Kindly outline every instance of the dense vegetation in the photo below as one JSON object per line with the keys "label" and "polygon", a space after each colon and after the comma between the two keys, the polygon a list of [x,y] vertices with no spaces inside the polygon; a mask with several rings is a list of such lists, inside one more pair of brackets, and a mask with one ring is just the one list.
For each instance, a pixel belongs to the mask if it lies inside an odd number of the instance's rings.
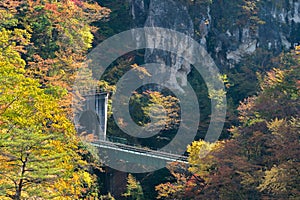
{"label": "dense vegetation", "polygon": [[[99,2],[87,0],[0,0],[0,193],[0,199],[114,199],[104,188],[104,169],[96,153],[78,138],[72,120],[71,106],[72,100],[72,85],[77,71],[92,48],[107,38],[135,25],[129,14],[129,5],[121,0],[113,1],[105,0]],[[219,142],[209,143],[203,140],[210,118],[210,103],[206,85],[200,75],[193,68],[188,76],[188,80],[196,90],[201,112],[201,120],[196,140],[187,147],[190,167],[177,163],[170,164],[167,168],[148,174],[128,174],[127,186],[120,198],[127,199],[297,199],[300,195],[300,163],[299,159],[300,147],[299,141],[300,127],[299,115],[300,103],[300,54],[293,49],[279,53],[259,47],[255,52],[242,58],[241,62],[233,68],[222,67],[221,71],[224,75],[224,84],[227,90],[228,112],[223,132]],[[166,122],[163,130],[158,135],[147,140],[130,137],[121,131],[113,118],[113,113],[109,112],[108,135],[125,138],[128,143],[150,148],[159,148],[169,142],[175,135],[180,122],[180,103],[173,93],[166,89],[158,89],[152,86],[146,86],[137,90],[130,100],[130,111],[134,121],[141,126],[147,125],[156,109],[164,108],[168,116],[158,119],[152,128],[156,129]],[[219,19],[215,27],[225,31],[236,26],[241,27],[247,24],[253,32],[264,22],[259,18],[259,6],[265,2],[240,0],[238,1],[218,1],[221,6],[212,5],[213,15]],[[148,73],[140,66],[145,50],[139,50],[125,55],[114,62],[98,84],[102,90],[115,90],[117,80],[129,70],[134,68],[144,75]],[[187,1],[191,9],[212,4],[213,1],[195,1]],[[212,47],[218,38],[211,36],[207,43],[208,51],[215,51]],[[278,7],[285,6],[284,1],[277,1]],[[194,19],[195,24],[200,21],[195,14]],[[209,152],[206,156],[201,152]]]}
{"label": "dense vegetation", "polygon": [[0,2],[0,78],[1,82],[0,91],[0,161],[0,199],[22,199],[26,198],[65,199],[74,199],[94,197],[98,195],[97,187],[94,183],[97,177],[90,173],[94,159],[90,158],[86,150],[81,147],[70,118],[70,104],[71,98],[70,93],[72,80],[93,40],[91,21],[104,18],[110,11],[97,5],[79,1],[15,1],[5,0]]}

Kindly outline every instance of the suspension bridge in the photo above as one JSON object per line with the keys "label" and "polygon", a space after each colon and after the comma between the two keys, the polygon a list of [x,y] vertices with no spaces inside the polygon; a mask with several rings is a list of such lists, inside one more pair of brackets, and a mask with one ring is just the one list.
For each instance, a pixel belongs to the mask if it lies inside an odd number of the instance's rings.
{"label": "suspension bridge", "polygon": [[161,149],[152,149],[134,145],[129,143],[125,138],[115,137],[107,135],[107,119],[108,99],[109,95],[108,93],[96,91],[92,93],[83,95],[85,100],[81,103],[81,109],[75,115],[75,124],[79,133],[85,138],[84,141],[88,142],[97,153],[97,150],[100,158],[104,164],[105,170],[104,176],[105,184],[103,189],[119,198],[126,188],[127,173],[140,173],[151,172],[164,167],[169,163],[176,162],[184,165],[188,165],[188,160],[187,156],[179,155],[175,153],[167,152]]}
{"label": "suspension bridge", "polygon": [[[90,143],[94,146],[104,151],[110,150],[108,151],[115,151],[122,159],[139,164],[147,164],[152,163],[150,164],[165,162],[180,162],[185,164],[189,164],[186,156],[174,154],[172,153],[163,151],[148,149],[140,147],[132,146],[124,144],[101,140],[97,140]],[[123,156],[120,155],[125,155]]]}
{"label": "suspension bridge", "polygon": [[[101,158],[104,163],[108,164],[112,162],[118,162],[120,166],[121,164],[137,165],[144,166],[144,168],[148,168],[148,170],[161,168],[171,162],[179,162],[184,164],[188,164],[187,156],[182,155],[178,155],[174,153],[161,150],[157,150],[136,146],[130,145],[126,143],[126,139],[122,138],[111,137],[107,136],[106,132],[107,128],[107,117],[108,97],[108,93],[102,92],[95,92],[97,93],[88,94],[84,95],[85,100],[82,105],[83,108],[82,111],[77,114],[77,120],[79,125],[80,123],[80,128],[79,132],[87,132],[93,135],[93,139],[88,142],[93,146],[98,149]],[[125,172],[129,169],[124,169]]]}

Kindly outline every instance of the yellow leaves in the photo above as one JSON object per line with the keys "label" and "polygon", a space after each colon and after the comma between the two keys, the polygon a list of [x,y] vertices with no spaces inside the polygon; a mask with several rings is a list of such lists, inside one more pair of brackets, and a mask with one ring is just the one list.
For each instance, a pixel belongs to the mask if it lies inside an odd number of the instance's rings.
{"label": "yellow leaves", "polygon": [[[78,143],[73,125],[67,117],[60,103],[64,95],[67,95],[67,90],[73,76],[72,72],[76,70],[79,66],[78,62],[84,59],[82,47],[90,48],[93,38],[91,31],[85,20],[88,16],[82,15],[83,10],[72,3],[77,9],[69,8],[70,1],[54,1],[50,4],[43,5],[42,1],[24,1],[21,6],[12,13],[9,9],[3,13],[2,7],[12,7],[3,3],[13,4],[18,1],[2,0],[0,4],[0,94],[0,144],[1,148],[0,155],[0,199],[6,199],[1,195],[4,193],[14,195],[18,189],[23,189],[21,198],[40,197],[47,199],[77,199],[93,185],[94,179],[88,172],[80,169],[86,167],[87,163],[83,161],[77,151]],[[28,68],[24,69],[26,63],[21,57],[20,53],[26,57],[32,59],[29,67],[34,66],[33,70],[29,72]],[[53,84],[46,89],[41,89],[40,82]],[[53,76],[42,80],[33,78],[46,76],[52,72]],[[27,47],[30,51],[26,52],[24,46],[29,44],[32,35],[33,44]],[[43,56],[39,51],[40,47],[46,49]],[[21,168],[23,162],[27,163],[25,169]],[[57,30],[57,42],[53,40]],[[15,185],[24,179],[23,185]],[[15,27],[25,27],[26,30],[19,29]],[[24,18],[19,20],[21,12]],[[71,43],[63,43],[68,40]],[[29,79],[28,74],[33,77]],[[1,27],[8,27],[7,30]],[[70,38],[65,40],[65,36]]]}
{"label": "yellow leaves", "polygon": [[241,181],[242,184],[247,185],[255,184],[257,181],[256,177],[250,174],[249,172],[235,171],[236,173],[240,175],[242,180]]}
{"label": "yellow leaves", "polygon": [[251,111],[255,106],[255,104],[257,97],[253,96],[255,97],[250,97],[244,100],[244,102],[241,102],[239,108],[238,106],[239,115],[239,119],[240,121],[245,123],[246,122],[249,120],[249,111]]}
{"label": "yellow leaves", "polygon": [[77,185],[80,184],[80,178],[79,174],[75,173],[73,173],[73,178],[72,179],[73,185]]}
{"label": "yellow leaves", "polygon": [[[23,39],[17,40],[17,36],[27,33],[21,30],[9,31],[2,29],[0,36],[0,79],[1,83],[0,88],[1,93],[0,100],[1,109],[0,120],[0,143],[1,147],[0,168],[1,181],[10,180],[0,186],[0,193],[10,193],[15,194],[18,188],[15,189],[14,182],[18,182],[24,177],[32,183],[29,188],[25,185],[17,186],[22,188],[22,198],[38,195],[47,198],[49,191],[46,186],[54,181],[58,181],[58,177],[62,177],[57,184],[62,188],[62,195],[57,199],[78,199],[79,194],[84,192],[83,188],[87,185],[91,186],[93,180],[87,172],[82,171],[74,172],[78,164],[84,165],[85,164],[77,153],[77,142],[73,125],[67,118],[59,104],[59,98],[55,98],[45,92],[47,91],[40,88],[38,81],[24,75],[25,70],[19,70],[20,64],[24,65],[25,61],[21,59],[20,55],[13,47],[14,44],[9,40],[16,40],[24,43]],[[21,161],[26,162],[26,169],[21,169],[22,165]],[[77,185],[68,190],[74,181]],[[56,192],[56,188],[52,188],[52,192],[59,196]],[[4,173],[7,178],[2,178]],[[5,59],[7,55],[10,59]]]}
{"label": "yellow leaves", "polygon": [[96,3],[86,2],[87,1],[82,1],[82,9],[84,12],[85,17],[87,17],[89,23],[95,21],[108,17],[111,11],[110,9],[103,7]]}
{"label": "yellow leaves", "polygon": [[277,193],[281,193],[287,190],[287,184],[288,182],[285,170],[281,168],[275,165],[274,165],[271,169],[266,171],[262,182],[258,187],[257,186],[258,190],[263,191],[265,190],[269,192]]}
{"label": "yellow leaves", "polygon": [[274,82],[274,83],[278,82],[279,83],[283,82],[284,75],[286,75],[283,73],[285,72],[279,69],[273,68],[274,69],[270,72],[267,72],[268,75],[271,83]]}
{"label": "yellow leaves", "polygon": [[169,95],[165,95],[159,92],[155,91],[147,91],[142,94],[146,97],[149,98],[149,104],[143,108],[145,114],[149,116],[153,127],[151,128],[160,128],[171,129],[176,127],[179,123],[179,114],[180,110],[179,103],[179,99],[173,96]]}
{"label": "yellow leaves", "polygon": [[136,180],[132,175],[133,174],[129,174],[127,180],[127,184],[128,184],[130,188],[135,189],[137,189],[138,185],[138,184]]}
{"label": "yellow leaves", "polygon": [[[192,159],[191,162],[195,161],[196,159],[200,159],[205,157],[213,148],[215,144],[213,143],[209,143],[202,140],[198,141],[194,141],[191,145],[188,145],[187,150],[188,154],[189,152],[189,157]],[[196,158],[194,161],[192,158],[192,157]]]}
{"label": "yellow leaves", "polygon": [[21,29],[16,29],[18,28],[14,29],[13,33],[13,37],[11,39],[21,44],[21,45],[25,45],[29,44],[31,36],[31,34],[27,32],[28,31]]}
{"label": "yellow leaves", "polygon": [[267,126],[271,131],[276,132],[279,128],[281,126],[285,123],[287,122],[283,119],[274,118],[276,119],[272,120],[270,121],[272,122],[267,122]]}
{"label": "yellow leaves", "polygon": [[[20,45],[25,45],[29,44],[30,39],[31,35],[25,30],[20,29],[16,28],[12,31],[13,30],[7,30],[3,28],[2,28],[0,32],[0,48],[4,48],[1,51],[2,55],[6,51],[8,55],[8,53],[13,54],[17,57],[18,54],[12,51],[15,50],[19,52],[24,52],[23,48],[24,47]],[[15,44],[18,43],[18,45]]]}
{"label": "yellow leaves", "polygon": [[[79,172],[74,172],[71,177],[66,179],[62,178],[56,181],[50,188],[53,194],[57,196],[55,199],[59,200],[63,199],[68,200],[79,199],[80,195],[85,192],[85,190],[92,186],[93,181],[94,182],[93,178],[88,172],[82,171],[77,171]],[[85,189],[84,186],[88,186]]]}
{"label": "yellow leaves", "polygon": [[167,198],[172,196],[172,194],[176,194],[177,191],[179,191],[178,188],[170,183],[165,183],[167,184],[161,184],[155,187],[155,190],[159,192],[158,193],[157,199],[162,199]]}
{"label": "yellow leaves", "polygon": [[60,152],[62,152],[64,150],[63,145],[61,141],[53,140],[51,142],[50,140],[50,145],[53,145],[56,150]]}
{"label": "yellow leaves", "polygon": [[210,143],[202,140],[198,141],[195,141],[190,145],[187,148],[187,152],[189,153],[189,157],[188,159],[190,166],[189,170],[194,173],[195,173],[199,174],[202,178],[206,179],[206,177],[209,173],[209,171],[215,161],[211,152],[216,151],[222,148],[224,143],[224,142],[219,141],[221,142]]}
{"label": "yellow leaves", "polygon": [[219,148],[222,146],[223,142],[219,141],[221,142],[210,143],[203,140],[199,140],[201,141],[195,141],[190,145],[188,145],[187,150],[188,154],[189,152],[189,158],[191,159],[191,163],[192,162],[198,161],[198,160],[206,157],[210,152]]}
{"label": "yellow leaves", "polygon": [[92,42],[94,37],[93,34],[92,34],[89,26],[85,26],[80,30],[78,32],[81,36],[84,42],[85,46],[81,47],[85,49],[83,50],[87,50],[92,47]]}
{"label": "yellow leaves", "polygon": [[88,185],[88,187],[91,187],[93,183],[93,181],[91,175],[87,172],[84,171],[81,175],[82,181]]}
{"label": "yellow leaves", "polygon": [[131,65],[132,69],[135,71],[139,74],[139,78],[142,79],[144,79],[146,77],[150,77],[151,75],[147,70],[145,67],[141,67],[136,64],[132,64],[134,65]]}
{"label": "yellow leaves", "polygon": [[261,84],[261,89],[264,90],[267,88],[274,88],[275,86],[284,82],[285,76],[286,75],[285,71],[284,71],[280,69],[272,68],[274,69],[268,72],[267,71],[267,76]]}
{"label": "yellow leaves", "polygon": [[229,88],[231,86],[230,83],[229,79],[227,75],[228,74],[225,74],[221,75],[221,78],[226,88]]}
{"label": "yellow leaves", "polygon": [[295,46],[295,51],[296,55],[300,55],[300,45],[296,45],[298,46]]}
{"label": "yellow leaves", "polygon": [[5,44],[7,45],[10,38],[11,37],[9,37],[12,31],[7,31],[7,30],[3,28],[1,31],[0,38],[0,42],[1,46],[4,46]]}
{"label": "yellow leaves", "polygon": [[143,193],[142,188],[139,182],[135,178],[132,174],[128,174],[127,183],[127,189],[126,193],[122,194],[122,196],[124,196],[128,198],[140,200],[143,199]]}
{"label": "yellow leaves", "polygon": [[[20,29],[8,30],[7,30],[3,28],[0,31],[0,59],[2,63],[3,64],[8,65],[12,65],[15,67],[22,68],[25,66],[25,62],[21,57],[18,52],[24,52],[23,50],[23,46],[20,46],[28,44],[29,39],[30,35],[25,31]],[[20,45],[16,45],[16,43],[19,43]]]}

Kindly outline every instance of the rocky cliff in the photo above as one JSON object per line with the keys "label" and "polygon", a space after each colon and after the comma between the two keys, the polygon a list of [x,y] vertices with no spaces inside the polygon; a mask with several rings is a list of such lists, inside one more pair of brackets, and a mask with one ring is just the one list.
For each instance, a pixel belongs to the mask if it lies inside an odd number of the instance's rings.
{"label": "rocky cliff", "polygon": [[[235,1],[228,1],[216,0],[212,1],[170,0],[129,0],[133,20],[136,27],[147,26],[169,28],[186,34],[193,37],[206,48],[219,65],[233,67],[246,55],[253,53],[258,48],[268,49],[276,54],[283,50],[292,48],[294,44],[300,41],[300,0],[285,0],[245,1],[241,0]],[[146,59],[151,55],[147,54]]]}

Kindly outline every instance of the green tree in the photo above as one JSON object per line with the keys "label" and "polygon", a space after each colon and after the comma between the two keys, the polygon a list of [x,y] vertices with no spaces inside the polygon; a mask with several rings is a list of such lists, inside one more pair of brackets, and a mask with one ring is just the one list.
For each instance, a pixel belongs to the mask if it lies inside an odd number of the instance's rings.
{"label": "green tree", "polygon": [[38,80],[26,77],[24,68],[25,62],[21,57],[19,51],[23,52],[22,45],[29,43],[30,35],[24,30],[17,29],[11,30],[7,30],[3,28],[0,32],[0,79],[1,83],[0,88],[0,162],[0,195],[1,199],[22,199],[32,197],[52,198],[63,199],[71,199],[78,198],[84,191],[84,187],[91,187],[92,181],[91,175],[84,170],[85,163],[77,153],[77,141],[72,123],[67,118],[59,104],[59,99],[47,94],[45,90],[41,89]]}
{"label": "green tree", "polygon": [[127,198],[125,199],[138,200],[143,200],[144,198],[144,196],[142,188],[139,182],[140,181],[137,181],[133,175],[129,174],[127,180],[127,189],[125,193],[122,195]]}

